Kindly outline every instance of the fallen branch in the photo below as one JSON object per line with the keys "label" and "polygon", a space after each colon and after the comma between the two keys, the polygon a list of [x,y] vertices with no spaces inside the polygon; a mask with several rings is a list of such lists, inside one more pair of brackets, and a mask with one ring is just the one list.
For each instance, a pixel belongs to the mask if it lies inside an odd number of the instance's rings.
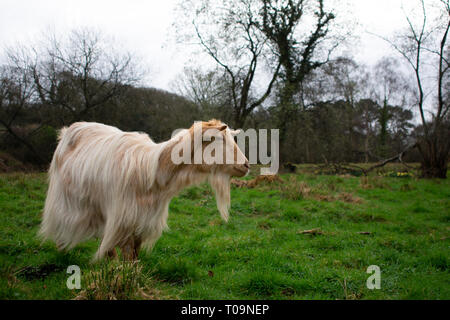
{"label": "fallen branch", "polygon": [[397,160],[407,167],[410,168],[411,168],[404,163],[402,159],[405,153],[410,150],[416,147],[417,147],[417,143],[414,143],[406,148],[401,152],[397,155],[393,157],[386,159],[372,166],[364,171],[364,175],[368,175],[366,174],[374,169],[385,166],[386,164],[394,161]]}
{"label": "fallen branch", "polygon": [[299,234],[305,234],[318,235],[322,235],[324,234],[321,230],[320,228],[316,228],[314,229],[307,230],[303,230],[296,232]]}
{"label": "fallen branch", "polygon": [[395,156],[384,160],[380,161],[374,165],[366,169],[360,166],[353,164],[345,163],[329,162],[323,154],[322,156],[324,159],[324,165],[319,165],[318,168],[327,168],[331,167],[334,173],[337,174],[341,173],[345,171],[349,172],[357,170],[366,176],[373,170],[384,166],[389,163],[397,160],[407,168],[409,169],[413,169],[412,167],[407,165],[403,160],[405,153],[414,148],[418,146],[417,141],[415,143],[407,147],[401,152]]}

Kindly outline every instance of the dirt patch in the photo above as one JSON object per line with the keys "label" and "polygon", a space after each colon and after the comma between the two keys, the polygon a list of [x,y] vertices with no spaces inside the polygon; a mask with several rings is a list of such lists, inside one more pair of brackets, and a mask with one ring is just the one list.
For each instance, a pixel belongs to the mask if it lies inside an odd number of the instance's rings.
{"label": "dirt patch", "polygon": [[57,272],[63,271],[65,269],[64,268],[55,264],[43,264],[45,265],[35,266],[29,266],[22,268],[15,272],[15,275],[19,277],[23,278],[29,281],[37,279],[43,279],[47,277],[51,274]]}

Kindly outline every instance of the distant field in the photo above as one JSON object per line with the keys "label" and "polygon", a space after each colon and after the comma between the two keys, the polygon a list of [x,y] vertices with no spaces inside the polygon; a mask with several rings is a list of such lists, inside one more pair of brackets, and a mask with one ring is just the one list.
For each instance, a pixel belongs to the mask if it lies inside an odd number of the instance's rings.
{"label": "distant field", "polygon": [[[141,252],[139,265],[121,267],[117,262],[91,264],[90,260],[98,245],[97,241],[86,242],[67,253],[57,251],[53,243],[47,242],[42,245],[36,237],[47,186],[45,173],[33,174],[13,173],[0,175],[0,299],[70,299],[74,298],[205,299],[450,299],[449,249],[450,241],[450,180],[420,180],[399,172],[395,166],[385,170],[384,176],[357,177],[349,175],[334,176],[315,174],[314,170],[300,170],[300,174],[282,174],[283,182],[262,183],[253,188],[232,188],[231,218],[228,224],[221,221],[211,189],[206,185],[187,189],[171,202],[168,223],[171,230],[164,233],[152,252]],[[68,265],[79,265],[82,272],[82,290],[69,290],[66,286]],[[370,290],[366,287],[367,269],[372,264],[381,268],[381,289]],[[302,232],[312,229],[319,229],[309,233]]]}

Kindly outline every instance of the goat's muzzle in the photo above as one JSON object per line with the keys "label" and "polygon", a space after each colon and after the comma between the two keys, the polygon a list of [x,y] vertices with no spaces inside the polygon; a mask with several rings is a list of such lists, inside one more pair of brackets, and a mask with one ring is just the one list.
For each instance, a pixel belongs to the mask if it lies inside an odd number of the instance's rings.
{"label": "goat's muzzle", "polygon": [[240,164],[234,165],[233,170],[233,172],[232,176],[238,177],[242,177],[247,175],[250,171],[250,167],[248,161],[246,160],[247,161],[243,164]]}

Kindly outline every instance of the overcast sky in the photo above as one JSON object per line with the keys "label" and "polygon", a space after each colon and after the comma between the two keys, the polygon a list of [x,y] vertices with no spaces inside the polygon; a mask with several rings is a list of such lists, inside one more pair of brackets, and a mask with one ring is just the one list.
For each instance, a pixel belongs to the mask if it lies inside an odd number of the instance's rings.
{"label": "overcast sky", "polygon": [[[32,42],[46,30],[53,29],[59,33],[78,27],[94,27],[109,35],[113,36],[118,43],[126,49],[136,52],[151,69],[151,77],[147,84],[157,88],[170,90],[170,83],[181,71],[187,59],[187,55],[182,48],[175,46],[170,40],[170,26],[174,21],[174,5],[180,0],[164,0],[160,1],[140,0],[38,0],[0,0],[0,48],[19,42],[23,43]],[[357,33],[360,37],[360,47],[355,56],[358,61],[371,65],[380,58],[392,52],[387,44],[364,31],[368,31],[386,36],[405,25],[405,21],[401,6],[402,0],[347,0],[351,5],[353,13],[358,19],[360,26]]]}

